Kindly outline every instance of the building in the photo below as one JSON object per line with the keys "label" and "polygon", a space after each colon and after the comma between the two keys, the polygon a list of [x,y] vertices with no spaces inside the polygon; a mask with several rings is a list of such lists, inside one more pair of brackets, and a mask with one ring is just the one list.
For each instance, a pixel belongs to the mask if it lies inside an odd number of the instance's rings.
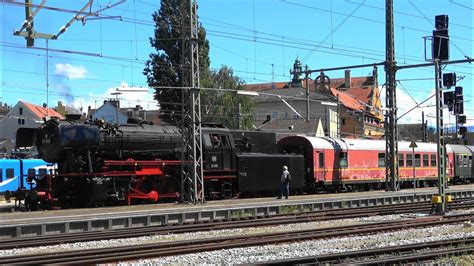
{"label": "building", "polygon": [[6,103],[4,103],[0,102],[0,119],[2,118],[11,110],[11,106],[10,106]]}
{"label": "building", "polygon": [[[318,93],[310,89],[309,94],[309,116],[307,113],[308,99],[306,95],[306,90],[303,86],[303,82],[295,83],[280,82],[278,83],[272,83],[245,85],[245,90],[255,91],[259,93],[258,96],[254,96],[253,99],[256,103],[254,115],[254,123],[257,128],[278,131],[278,126],[281,126],[281,130],[287,130],[292,124],[294,129],[287,133],[315,135],[317,130],[323,131],[326,136],[336,137],[338,134],[337,111],[338,107],[336,99],[330,95]],[[322,124],[322,129],[318,129],[317,124]],[[303,125],[308,122],[310,125]]]}
{"label": "building", "polygon": [[87,115],[88,119],[97,120],[103,120],[108,123],[113,123],[126,124],[128,119],[127,115],[123,113],[120,109],[120,100],[114,100],[110,99],[104,101],[102,106],[97,109],[92,109],[89,107]]}
{"label": "building", "polygon": [[[340,127],[341,137],[358,138],[363,138],[380,139],[384,137],[384,129],[382,105],[379,92],[377,67],[375,65],[371,76],[356,77],[352,78],[350,70],[345,70],[345,78],[340,78],[330,79],[330,93],[340,101]],[[328,90],[324,88],[322,90]]]}
{"label": "building", "polygon": [[[309,120],[310,126],[301,126],[292,133],[315,135],[317,127],[315,124],[321,122],[325,136],[333,137],[366,138],[380,139],[384,137],[384,130],[382,106],[378,84],[378,78],[377,67],[374,68],[371,76],[357,77],[352,78],[350,70],[345,70],[345,77],[332,79],[326,76],[320,76],[313,80],[306,80],[295,75],[291,82],[282,82],[245,85],[245,90],[259,92],[258,96],[254,97],[256,108],[254,117],[256,127],[260,128],[262,124],[272,121],[274,127],[281,125],[280,130],[286,130],[290,123],[284,120],[297,121],[308,120],[307,108],[308,104],[306,87],[309,91]],[[295,70],[301,71],[300,61],[296,60],[294,66]],[[273,120],[279,120],[282,122],[273,122]],[[264,126],[261,128],[269,128]]]}
{"label": "building", "polygon": [[108,123],[115,123],[126,124],[129,118],[136,118],[140,120],[151,122],[154,124],[160,124],[159,114],[159,110],[146,110],[138,104],[134,107],[120,108],[120,100],[111,99],[109,100],[105,100],[102,106],[97,109],[88,108],[87,118],[93,120],[97,119],[106,121]]}
{"label": "building", "polygon": [[68,118],[66,119],[81,120],[83,121],[85,118],[85,114],[82,113],[82,107],[78,110],[72,107],[64,105],[62,101],[59,101],[58,104],[59,105],[55,108],[57,112],[61,114],[62,116]]}
{"label": "building", "polygon": [[0,141],[9,140],[11,141],[1,142],[4,143],[8,143],[15,142],[16,138],[16,133],[18,129],[23,128],[29,128],[34,129],[40,126],[43,122],[45,120],[52,118],[61,119],[65,118],[54,109],[43,106],[36,105],[22,101],[19,101],[15,106],[11,108],[7,114],[0,120]]}

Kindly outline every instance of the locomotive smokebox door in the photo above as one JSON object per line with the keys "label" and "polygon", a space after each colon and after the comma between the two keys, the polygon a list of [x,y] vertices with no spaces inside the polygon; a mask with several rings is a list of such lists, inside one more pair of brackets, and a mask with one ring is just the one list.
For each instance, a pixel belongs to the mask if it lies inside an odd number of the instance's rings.
{"label": "locomotive smokebox door", "polygon": [[290,183],[290,190],[294,192],[303,190],[305,186],[305,174],[304,157],[301,155],[264,154],[263,154],[248,153],[246,154],[237,154],[237,163],[239,186],[239,191],[245,195],[253,195],[275,193],[279,193],[280,189],[280,181],[282,172],[282,168],[284,165],[288,166],[292,179]]}

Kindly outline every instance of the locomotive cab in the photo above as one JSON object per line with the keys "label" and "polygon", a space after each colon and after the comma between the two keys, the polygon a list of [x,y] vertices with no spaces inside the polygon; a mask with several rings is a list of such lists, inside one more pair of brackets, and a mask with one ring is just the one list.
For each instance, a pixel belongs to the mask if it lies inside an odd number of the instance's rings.
{"label": "locomotive cab", "polygon": [[224,127],[218,127],[215,125],[206,125],[202,131],[203,169],[206,191],[206,198],[210,199],[223,198],[229,198],[233,196],[237,190],[235,168],[235,147],[234,140],[229,130]]}
{"label": "locomotive cab", "polygon": [[202,135],[203,141],[203,149],[205,155],[203,159],[204,163],[204,170],[230,170],[232,167],[232,155],[234,148],[232,136],[226,132],[219,132],[207,132]]}

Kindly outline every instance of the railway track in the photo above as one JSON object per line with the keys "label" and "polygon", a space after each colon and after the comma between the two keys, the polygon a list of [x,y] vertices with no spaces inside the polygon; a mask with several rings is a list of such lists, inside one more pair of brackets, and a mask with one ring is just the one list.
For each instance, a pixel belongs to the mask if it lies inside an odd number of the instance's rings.
{"label": "railway track", "polygon": [[155,243],[130,246],[113,247],[88,250],[70,251],[59,253],[44,254],[24,256],[25,255],[6,257],[0,258],[0,264],[60,264],[78,263],[82,264],[116,262],[185,254],[224,249],[293,242],[351,235],[371,234],[381,232],[441,225],[448,224],[458,223],[470,220],[474,217],[474,214],[465,214],[441,217],[428,217],[420,219],[369,224],[305,230],[286,232],[271,233],[203,239]]}
{"label": "railway track", "polygon": [[360,264],[369,265],[392,264],[428,262],[443,256],[470,254],[474,254],[474,237],[460,239],[436,241],[407,245],[355,251],[345,252],[298,258],[293,258],[275,261],[266,262],[265,264],[279,265],[298,264],[312,264],[316,263],[321,264]]}
{"label": "railway track", "polygon": [[[6,239],[0,241],[0,250],[60,244],[67,243],[104,240],[107,239],[115,239],[135,237],[150,235],[160,235],[186,233],[190,232],[229,229],[252,227],[278,225],[296,223],[311,222],[327,220],[334,220],[394,214],[413,213],[429,213],[431,206],[429,203],[407,203],[393,205],[364,207],[325,211],[319,211],[282,215],[282,214],[264,218],[250,220],[246,219],[233,221],[223,221],[210,223],[196,224],[189,224],[166,226],[155,226],[135,228],[129,228],[113,230],[73,233],[57,235],[49,235],[34,237],[25,237]],[[469,201],[458,202],[451,205],[451,209],[474,208],[474,202]]]}

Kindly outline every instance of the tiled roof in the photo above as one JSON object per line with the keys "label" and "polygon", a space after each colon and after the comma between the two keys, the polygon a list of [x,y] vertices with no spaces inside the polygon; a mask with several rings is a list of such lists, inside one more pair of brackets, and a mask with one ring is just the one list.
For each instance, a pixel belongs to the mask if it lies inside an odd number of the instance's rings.
{"label": "tiled roof", "polygon": [[[346,107],[354,110],[365,111],[366,109],[366,105],[371,105],[371,93],[376,89],[373,85],[373,78],[369,75],[364,77],[351,77],[351,88],[346,90],[342,89],[346,87],[344,78],[339,78],[331,79],[331,94],[335,97],[339,97],[340,102]],[[245,90],[270,92],[284,96],[302,97],[305,98],[305,90],[304,92],[305,84],[303,80],[300,84],[293,84],[299,88],[293,87],[289,87],[290,83],[286,82],[265,83],[244,85]],[[318,92],[314,93],[315,87],[315,83],[313,79],[309,85],[311,95],[324,95],[324,93]],[[255,100],[260,101],[270,97],[262,95],[254,98]],[[314,98],[314,96],[309,97]]]}
{"label": "tiled roof", "polygon": [[[365,76],[361,77],[351,77],[350,87],[363,87],[369,85],[373,85],[373,80],[372,76]],[[334,87],[339,87],[337,88],[343,87],[347,87],[345,83],[345,78],[332,78],[331,81],[331,85]]]}
{"label": "tiled roof", "polygon": [[[310,133],[315,133],[320,119],[314,119],[309,121],[311,122],[307,122],[302,119],[283,119],[277,118],[272,120],[271,120],[263,125],[259,126],[259,130],[269,131],[273,131],[291,133],[305,133],[303,134]],[[294,126],[292,130],[288,130],[290,126]]]}
{"label": "tiled roof", "polygon": [[44,107],[26,102],[24,101],[19,101],[22,103],[30,110],[39,118],[42,119],[46,117],[46,116],[55,117],[60,119],[64,119],[64,117],[59,113],[55,110],[51,108]]}
{"label": "tiled roof", "polygon": [[[371,94],[374,89],[373,79],[370,75],[365,77],[351,77],[351,84],[350,89],[344,90],[348,93],[367,104],[369,104],[371,98]],[[331,87],[341,89],[347,87],[345,83],[345,78],[337,78],[335,79],[331,79]]]}
{"label": "tiled roof", "polygon": [[249,84],[243,85],[244,89],[244,90],[251,91],[269,90],[272,89],[280,89],[285,88],[287,87],[289,83],[287,82],[275,82],[273,83],[267,83],[253,84]]}
{"label": "tiled roof", "polygon": [[338,97],[339,101],[346,107],[355,110],[361,110],[361,111],[365,110],[364,105],[357,99],[353,96],[345,92],[337,90],[338,89],[331,88],[331,93],[335,96],[333,97]]}

